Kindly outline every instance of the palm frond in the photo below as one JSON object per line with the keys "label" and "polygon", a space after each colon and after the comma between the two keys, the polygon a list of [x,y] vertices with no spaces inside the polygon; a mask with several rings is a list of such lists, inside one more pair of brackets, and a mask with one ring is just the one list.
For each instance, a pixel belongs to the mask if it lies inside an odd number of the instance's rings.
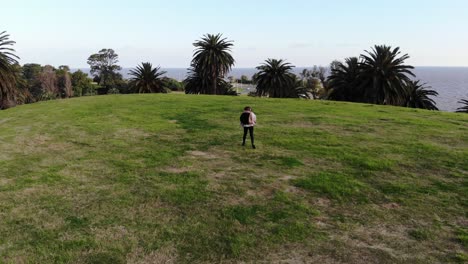
{"label": "palm frond", "polygon": [[458,103],[463,105],[457,109],[456,112],[461,113],[468,113],[468,100],[464,99],[463,99],[459,101],[460,102]]}
{"label": "palm frond", "polygon": [[408,54],[401,55],[400,48],[398,47],[393,49],[389,46],[383,45],[377,45],[370,51],[365,51],[365,54],[361,55],[362,62],[361,65],[361,74],[362,86],[365,91],[364,102],[379,104],[399,105],[400,106],[404,105],[410,92],[407,84],[411,82],[410,76],[414,76],[411,70],[415,68],[404,64],[405,60],[410,59]]}
{"label": "palm frond", "polygon": [[136,93],[167,93],[165,86],[166,86],[165,79],[162,77],[167,73],[164,71],[162,71],[160,67],[153,68],[151,63],[147,62],[137,66],[135,69],[130,70],[129,75],[132,76],[130,80],[130,85]]}
{"label": "palm frond", "polygon": [[11,48],[16,42],[9,40],[10,36],[4,31],[0,33],[0,109],[4,109],[9,107],[14,104],[17,90],[16,85],[16,80],[15,71],[13,65],[18,64],[17,60],[19,57],[14,54],[15,50]]}
{"label": "palm frond", "polygon": [[420,81],[410,81],[408,84],[409,94],[406,105],[408,107],[414,108],[418,108],[430,110],[438,110],[435,102],[431,97],[435,97],[439,95],[435,90],[430,90],[430,87],[427,87],[426,84],[421,84]]}
{"label": "palm frond", "polygon": [[258,72],[256,75],[255,79],[257,86],[256,92],[257,96],[266,96],[280,98],[294,97],[298,97],[297,92],[295,89],[296,80],[296,76],[292,73],[293,65],[283,60],[271,59],[267,59],[264,63],[257,67]]}
{"label": "palm frond", "polygon": [[211,84],[211,89],[210,94],[219,94],[219,91],[217,91],[218,83],[217,79],[222,78],[229,72],[235,63],[233,56],[231,55],[233,44],[233,42],[222,37],[222,34],[212,35],[214,34],[206,34],[199,40],[193,43],[195,49],[191,65],[196,71],[198,75],[203,75]]}

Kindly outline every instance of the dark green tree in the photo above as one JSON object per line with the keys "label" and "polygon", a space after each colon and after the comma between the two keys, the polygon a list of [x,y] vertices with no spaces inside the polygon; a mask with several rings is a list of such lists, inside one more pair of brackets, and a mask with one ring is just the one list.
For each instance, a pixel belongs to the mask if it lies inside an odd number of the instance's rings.
{"label": "dark green tree", "polygon": [[364,101],[364,95],[361,83],[361,71],[359,59],[356,57],[346,58],[344,63],[339,62],[335,64],[331,70],[331,74],[328,78],[328,94],[327,99],[341,101],[360,102]]}
{"label": "dark green tree", "polygon": [[[187,94],[211,94],[212,89],[213,85],[211,83],[211,79],[197,70],[197,69],[193,67],[189,69],[187,78],[184,80],[185,92]],[[236,91],[233,88],[233,86],[222,78],[218,77],[216,80],[217,84],[218,94],[223,95],[237,95]]]}
{"label": "dark green tree", "polygon": [[39,64],[32,63],[28,64],[24,64],[22,68],[24,78],[28,81],[28,85],[32,85],[33,83],[33,82],[37,81],[39,75],[42,70],[42,66]]}
{"label": "dark green tree", "polygon": [[220,34],[215,35],[209,34],[205,34],[201,40],[197,41],[193,44],[196,48],[193,56],[192,65],[197,74],[203,75],[203,78],[210,83],[211,87],[209,94],[222,94],[218,89],[218,79],[223,79],[225,76],[231,69],[235,62],[235,61],[231,54],[231,49],[233,45],[233,41],[229,41]]}
{"label": "dark green tree", "polygon": [[28,84],[28,83],[24,77],[23,72],[23,68],[18,64],[14,64],[13,66],[12,64],[13,71],[15,76],[16,84],[15,83],[17,89],[15,98],[16,102],[14,103],[19,104],[26,104],[35,102],[35,99],[29,89]]}
{"label": "dark green tree", "polygon": [[185,93],[188,94],[210,94],[212,90],[212,86],[209,79],[194,67],[190,67],[188,71],[187,77],[184,81],[185,87]]}
{"label": "dark green tree", "polygon": [[407,101],[406,106],[412,108],[418,108],[430,110],[438,110],[435,101],[429,97],[433,96],[437,96],[438,94],[436,91],[428,89],[431,87],[426,87],[425,84],[420,83],[420,81],[410,81],[407,85],[409,92],[409,96],[407,97]]}
{"label": "dark green tree", "polygon": [[292,70],[294,66],[282,60],[272,59],[267,59],[263,64],[257,67],[258,73],[255,78],[255,81],[257,85],[256,92],[256,96],[267,96],[277,98],[285,98],[298,97],[296,89],[295,89],[297,84],[296,80],[296,76],[293,74]]}
{"label": "dark green tree", "polygon": [[78,71],[73,72],[71,75],[71,79],[73,90],[74,96],[78,96],[89,95],[95,94],[94,87],[92,83],[92,79],[88,77],[88,75],[79,69]]}
{"label": "dark green tree", "polygon": [[334,60],[330,63],[329,68],[329,70],[332,71],[338,67],[339,67],[339,66],[342,62],[338,60]]}
{"label": "dark green tree", "polygon": [[461,113],[468,113],[468,100],[464,99],[463,99],[458,102],[463,105],[457,109],[456,112]]}
{"label": "dark green tree", "polygon": [[365,99],[367,103],[384,104],[402,106],[404,105],[409,94],[408,83],[411,81],[410,76],[414,76],[411,70],[415,68],[404,64],[409,57],[408,54],[401,55],[400,48],[398,47],[393,49],[389,46],[383,45],[376,45],[371,52],[367,51],[365,55],[361,55],[362,60],[361,69],[362,84],[365,90]]}
{"label": "dark green tree", "polygon": [[165,82],[167,88],[172,91],[184,91],[184,83],[172,78],[167,77],[163,77],[163,79]]}
{"label": "dark green tree", "polygon": [[59,66],[58,70],[56,70],[59,93],[61,98],[68,98],[73,97],[74,93],[74,89],[73,91],[70,69],[68,66],[62,65],[63,66]]}
{"label": "dark green tree", "polygon": [[33,99],[33,101],[39,101],[42,94],[42,88],[40,80],[40,76],[42,71],[42,66],[39,64],[29,63],[31,64],[24,64],[22,67],[22,75],[26,83],[27,84],[25,84],[31,95]]}
{"label": "dark green tree", "polygon": [[5,109],[14,106],[16,101],[15,97],[17,92],[16,85],[15,70],[13,65],[17,64],[17,60],[19,57],[14,54],[15,50],[11,47],[16,43],[8,38],[11,37],[4,31],[0,33],[0,109]]}
{"label": "dark green tree", "polygon": [[130,70],[129,74],[133,77],[130,80],[130,86],[135,92],[140,93],[167,93],[166,86],[166,82],[163,76],[167,73],[164,71],[162,71],[160,67],[153,68],[152,63],[143,63],[134,69]]}
{"label": "dark green tree", "polygon": [[87,61],[91,68],[91,72],[94,76],[99,85],[100,85],[107,90],[118,87],[122,81],[122,75],[118,71],[122,70],[118,63],[118,54],[112,49],[102,49],[97,53],[90,56]]}

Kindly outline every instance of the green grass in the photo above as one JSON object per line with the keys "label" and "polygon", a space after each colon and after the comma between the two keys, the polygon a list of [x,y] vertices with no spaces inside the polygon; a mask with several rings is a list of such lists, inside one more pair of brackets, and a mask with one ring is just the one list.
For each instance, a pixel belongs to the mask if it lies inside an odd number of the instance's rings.
{"label": "green grass", "polygon": [[[262,99],[247,97],[170,95],[124,95],[76,98],[20,106],[0,113],[0,263],[148,263],[275,262],[386,263],[442,263],[467,261],[466,229],[468,224],[468,115],[371,105],[318,101]],[[238,124],[238,116],[245,105],[252,105],[258,117],[256,150],[240,146],[242,132]]]}

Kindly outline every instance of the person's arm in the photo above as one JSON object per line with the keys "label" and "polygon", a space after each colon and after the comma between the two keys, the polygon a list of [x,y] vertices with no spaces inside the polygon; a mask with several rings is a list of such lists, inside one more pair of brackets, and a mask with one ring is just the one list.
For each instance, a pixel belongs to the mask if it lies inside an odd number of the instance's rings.
{"label": "person's arm", "polygon": [[250,116],[250,124],[251,124],[255,125],[257,121],[256,119],[256,115],[252,112]]}

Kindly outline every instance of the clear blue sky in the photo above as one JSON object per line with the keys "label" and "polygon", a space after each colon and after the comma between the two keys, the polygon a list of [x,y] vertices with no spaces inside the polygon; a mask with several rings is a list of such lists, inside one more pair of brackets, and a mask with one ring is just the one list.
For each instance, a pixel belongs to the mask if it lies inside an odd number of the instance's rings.
{"label": "clear blue sky", "polygon": [[0,19],[0,31],[6,30],[17,43],[16,49],[22,63],[33,62],[57,66],[65,64],[74,67],[87,67],[86,61],[89,55],[103,48],[113,48],[120,56],[120,64],[125,67],[133,67],[144,60],[163,67],[187,67],[191,59],[194,41],[206,33],[222,33],[235,42],[234,54],[237,67],[253,67],[268,58],[283,58],[297,66],[328,65],[330,61],[356,55],[376,44],[388,44],[400,47],[411,56],[409,63],[418,66],[468,66],[468,0],[392,0],[387,1],[365,0],[337,0],[333,1],[297,0],[280,1],[272,0],[237,0],[231,1],[217,0],[166,0],[128,0],[124,1],[96,0],[65,1],[45,0],[38,1],[24,0],[0,0],[2,15]]}

